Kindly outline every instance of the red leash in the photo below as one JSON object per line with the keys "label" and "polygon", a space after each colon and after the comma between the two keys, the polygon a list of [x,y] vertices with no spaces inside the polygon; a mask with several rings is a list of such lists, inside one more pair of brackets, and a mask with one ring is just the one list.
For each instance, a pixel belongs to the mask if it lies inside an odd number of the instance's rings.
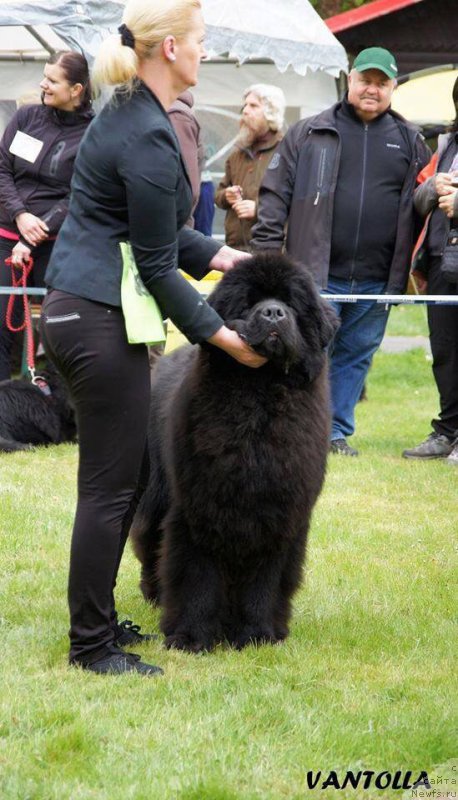
{"label": "red leash", "polygon": [[[24,318],[22,323],[19,327],[14,327],[12,320],[14,309],[15,299],[19,296],[12,293],[9,298],[6,313],[6,325],[9,330],[14,333],[25,331],[27,342],[27,365],[31,377],[32,383],[36,383],[35,370],[35,364],[34,343],[31,314],[29,300],[25,291],[22,296],[23,302]],[[5,259],[5,264],[11,266],[12,284],[13,288],[23,287],[24,291],[27,287],[27,279],[33,267],[33,258],[31,257],[21,265],[17,265],[13,263],[12,257]],[[15,270],[20,271],[17,277]]]}

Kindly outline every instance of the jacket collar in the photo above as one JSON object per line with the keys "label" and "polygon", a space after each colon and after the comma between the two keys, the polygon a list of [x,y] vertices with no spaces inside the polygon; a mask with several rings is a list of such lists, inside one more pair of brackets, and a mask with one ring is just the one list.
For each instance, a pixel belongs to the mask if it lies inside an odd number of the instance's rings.
{"label": "jacket collar", "polygon": [[254,158],[257,153],[269,150],[275,147],[283,137],[282,131],[270,131],[264,136],[255,142],[249,147],[245,147],[238,145],[236,145],[240,151],[246,153],[249,157]]}
{"label": "jacket collar", "polygon": [[[337,113],[342,107],[345,97],[332,106],[306,120],[309,128],[318,129],[330,129],[337,133],[336,122],[337,124]],[[395,119],[401,126],[405,128],[412,144],[418,136],[423,138],[417,126],[405,119],[402,115],[395,111],[390,106],[386,113]]]}
{"label": "jacket collar", "polygon": [[94,116],[94,112],[90,109],[83,111],[65,111],[61,109],[53,108],[49,108],[48,110],[54,122],[61,126],[69,127],[79,125],[84,122],[89,122]]}

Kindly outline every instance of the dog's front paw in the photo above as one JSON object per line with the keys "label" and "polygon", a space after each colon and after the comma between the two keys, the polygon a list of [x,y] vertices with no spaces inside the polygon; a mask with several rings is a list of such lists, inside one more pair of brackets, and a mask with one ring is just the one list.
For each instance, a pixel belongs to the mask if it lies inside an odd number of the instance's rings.
{"label": "dog's front paw", "polygon": [[176,633],[168,636],[165,639],[165,646],[169,649],[175,649],[196,654],[202,652],[206,652],[211,650],[213,646],[212,642],[195,639],[191,636],[187,634],[180,634]]}
{"label": "dog's front paw", "polygon": [[240,650],[251,644],[259,645],[270,644],[277,644],[280,640],[275,634],[273,630],[269,627],[264,628],[260,627],[247,627],[234,636],[231,643],[234,648]]}
{"label": "dog's front paw", "polygon": [[284,625],[276,625],[275,628],[275,637],[280,644],[283,641],[288,637],[289,633],[289,629],[287,625],[286,624]]}

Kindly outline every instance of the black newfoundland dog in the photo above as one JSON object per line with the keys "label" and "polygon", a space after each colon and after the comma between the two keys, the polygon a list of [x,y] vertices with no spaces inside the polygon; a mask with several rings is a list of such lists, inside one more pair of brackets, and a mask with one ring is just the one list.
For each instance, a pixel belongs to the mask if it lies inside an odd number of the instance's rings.
{"label": "black newfoundland dog", "polygon": [[215,346],[185,346],[160,360],[153,375],[151,419],[149,437],[151,469],[149,483],[138,510],[131,532],[136,554],[142,563],[141,587],[146,600],[160,602],[163,608],[161,623],[167,646],[194,652],[211,649],[218,642],[226,641],[239,649],[250,643],[278,642],[287,636],[292,596],[300,583],[311,512],[323,484],[328,447],[329,409],[326,348],[338,326],[333,311],[318,294],[307,271],[283,256],[261,255],[242,262],[225,275],[209,298],[210,305],[257,351],[270,359],[259,369],[244,367]]}
{"label": "black newfoundland dog", "polygon": [[38,381],[42,388],[25,380],[7,380],[0,382],[0,452],[12,452],[31,449],[36,445],[57,444],[76,440],[76,428],[74,411],[70,403],[66,387],[54,368],[50,366],[39,373],[43,379]]}

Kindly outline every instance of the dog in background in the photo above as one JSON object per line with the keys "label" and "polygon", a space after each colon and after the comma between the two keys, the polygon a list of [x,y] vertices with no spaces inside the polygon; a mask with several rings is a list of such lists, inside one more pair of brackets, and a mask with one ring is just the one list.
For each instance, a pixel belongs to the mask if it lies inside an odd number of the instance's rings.
{"label": "dog in background", "polygon": [[31,449],[36,445],[45,445],[76,441],[76,427],[74,413],[65,384],[54,368],[48,367],[39,373],[44,378],[43,389],[25,379],[15,380],[7,380],[0,382],[0,452],[12,452]]}

